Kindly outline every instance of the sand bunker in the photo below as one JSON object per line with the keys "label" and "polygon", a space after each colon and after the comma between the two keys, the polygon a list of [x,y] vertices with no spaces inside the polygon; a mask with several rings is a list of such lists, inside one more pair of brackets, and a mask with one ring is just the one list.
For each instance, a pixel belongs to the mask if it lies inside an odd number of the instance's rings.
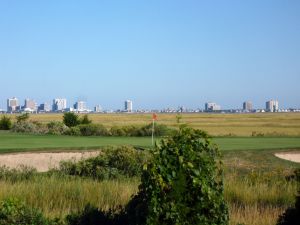
{"label": "sand bunker", "polygon": [[276,153],[275,156],[283,159],[295,162],[300,163],[300,153]]}
{"label": "sand bunker", "polygon": [[0,166],[4,166],[4,165],[10,168],[15,168],[21,165],[24,165],[32,167],[37,169],[37,171],[42,172],[48,171],[49,169],[54,168],[59,166],[59,162],[65,160],[73,160],[77,161],[81,159],[87,158],[95,156],[99,154],[99,151],[90,151],[88,152],[74,152],[46,153],[27,153],[5,154],[1,154],[0,157]]}

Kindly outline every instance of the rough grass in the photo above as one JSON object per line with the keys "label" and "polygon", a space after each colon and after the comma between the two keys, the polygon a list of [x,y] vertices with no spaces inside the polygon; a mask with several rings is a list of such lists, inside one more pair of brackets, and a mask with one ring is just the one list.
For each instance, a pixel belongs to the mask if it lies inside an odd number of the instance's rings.
{"label": "rough grass", "polygon": [[[182,115],[181,122],[188,124],[191,127],[204,130],[215,136],[251,136],[252,134],[256,135],[275,136],[300,136],[300,113],[267,113],[245,114],[214,114],[200,113],[190,114],[186,113]],[[121,126],[126,125],[143,125],[151,123],[152,114],[122,114],[90,114],[89,117],[93,122],[102,124],[107,127],[111,127],[115,125]],[[35,114],[30,115],[31,119],[37,121],[45,123],[51,121],[62,121],[63,114]],[[175,127],[177,126],[176,119],[176,114],[158,114],[158,123],[164,124],[168,126]],[[14,119],[16,115],[9,115]]]}
{"label": "rough grass", "polygon": [[[225,198],[229,205],[230,211],[230,224],[235,225],[239,223],[260,225],[271,224],[276,224],[277,217],[287,208],[293,205],[297,187],[295,181],[287,179],[299,164],[279,159],[273,156],[276,151],[271,150],[255,151],[224,151],[223,158],[225,169]],[[88,203],[105,210],[109,208],[116,208],[120,205],[126,205],[133,193],[136,193],[139,182],[139,178],[117,180],[101,181],[95,181],[90,179],[74,178],[70,178],[55,176],[38,175],[29,180],[0,181],[0,200],[9,197],[16,197],[26,201],[30,205],[40,208],[48,217],[62,217],[71,212],[75,212],[82,209]],[[288,150],[295,152],[300,152],[300,150]]]}

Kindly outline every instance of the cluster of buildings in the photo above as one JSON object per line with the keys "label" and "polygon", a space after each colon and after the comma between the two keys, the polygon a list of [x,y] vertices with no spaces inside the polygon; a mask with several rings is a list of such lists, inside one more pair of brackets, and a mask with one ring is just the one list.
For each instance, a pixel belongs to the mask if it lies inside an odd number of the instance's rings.
{"label": "cluster of buildings", "polygon": [[67,100],[64,98],[54,98],[52,104],[47,103],[43,103],[39,105],[34,100],[30,99],[25,99],[24,105],[20,105],[19,100],[15,97],[7,99],[7,111],[2,110],[2,112],[13,113],[25,112],[32,113],[66,112],[87,113],[129,113],[133,112],[138,113],[149,113],[153,112],[170,113],[176,113],[180,112],[191,113],[212,112],[231,113],[244,113],[267,112],[299,112],[300,110],[292,109],[287,110],[279,109],[279,104],[277,100],[271,100],[267,101],[264,109],[254,109],[253,105],[251,101],[245,101],[242,105],[242,109],[231,109],[227,110],[221,109],[221,106],[214,102],[209,102],[205,103],[205,109],[187,109],[183,107],[179,107],[178,109],[170,109],[170,108],[159,110],[133,110],[133,102],[130,100],[126,100],[124,103],[124,108],[121,110],[102,110],[101,105],[96,105],[93,110],[88,109],[87,105],[85,101],[78,101],[71,107],[67,107]]}
{"label": "cluster of buildings", "polygon": [[[266,105],[265,109],[254,109],[251,101],[247,101],[243,102],[243,106],[241,112],[279,112],[279,107],[278,100],[270,100],[266,102]],[[213,102],[207,102],[209,103],[205,103],[205,110],[206,112],[221,111],[221,106]],[[237,111],[240,112],[240,110]]]}
{"label": "cluster of buildings", "polygon": [[[15,113],[24,112],[33,113],[62,112],[69,112],[86,113],[90,113],[92,112],[97,113],[101,113],[102,109],[100,105],[96,105],[93,110],[88,109],[87,105],[85,101],[78,101],[72,106],[74,107],[67,107],[67,100],[64,98],[54,98],[51,106],[48,102],[38,105],[37,102],[31,99],[25,99],[24,104],[25,105],[20,105],[18,98],[14,97],[12,98],[7,99],[7,111],[5,112],[11,113]],[[126,100],[125,102],[124,109],[120,112],[133,112],[133,104],[131,100]]]}
{"label": "cluster of buildings", "polygon": [[[82,112],[90,112],[92,111],[87,108],[85,101],[77,101],[73,106],[68,108],[67,105],[67,100],[64,98],[59,98],[53,99],[53,102],[51,106],[48,102],[38,105],[36,101],[31,99],[25,99],[24,104],[25,105],[21,105],[16,97],[14,97],[12,98],[7,99],[7,112],[10,113],[26,112],[30,113],[37,112],[63,112],[67,111]],[[95,106],[95,111],[97,112],[101,112],[101,108],[99,105]]]}

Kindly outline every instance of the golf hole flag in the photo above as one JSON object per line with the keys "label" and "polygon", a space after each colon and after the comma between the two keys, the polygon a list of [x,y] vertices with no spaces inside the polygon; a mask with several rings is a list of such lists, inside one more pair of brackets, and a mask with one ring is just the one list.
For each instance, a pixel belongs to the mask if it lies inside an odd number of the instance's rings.
{"label": "golf hole flag", "polygon": [[152,118],[153,120],[157,120],[157,114],[153,113]]}

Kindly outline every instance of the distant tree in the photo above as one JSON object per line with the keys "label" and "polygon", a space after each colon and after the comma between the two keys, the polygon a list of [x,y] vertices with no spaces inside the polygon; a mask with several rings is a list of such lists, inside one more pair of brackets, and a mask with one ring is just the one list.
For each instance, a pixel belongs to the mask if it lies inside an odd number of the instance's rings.
{"label": "distant tree", "polygon": [[84,118],[82,118],[80,123],[83,124],[91,124],[92,122],[93,121],[89,119],[87,114],[82,117]]}
{"label": "distant tree", "polygon": [[24,113],[26,114],[22,114],[18,116],[16,116],[17,122],[18,123],[24,122],[28,120],[29,118],[29,113]]}
{"label": "distant tree", "polygon": [[2,118],[0,120],[0,130],[10,130],[12,126],[12,122],[10,117],[6,116],[2,116]]}
{"label": "distant tree", "polygon": [[76,113],[71,112],[67,112],[65,113],[64,114],[63,118],[63,122],[66,126],[71,127],[73,127],[78,125],[80,124],[80,120],[78,116],[79,115],[74,114]]}

